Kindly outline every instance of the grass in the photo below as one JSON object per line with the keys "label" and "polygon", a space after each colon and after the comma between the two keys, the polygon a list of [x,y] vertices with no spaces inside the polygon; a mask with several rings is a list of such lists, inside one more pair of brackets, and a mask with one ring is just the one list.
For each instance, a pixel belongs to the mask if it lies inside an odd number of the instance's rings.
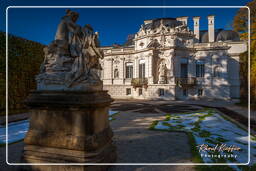
{"label": "grass", "polygon": [[[199,153],[193,132],[189,131],[187,131],[183,129],[184,130],[180,130],[181,132],[185,132],[187,134],[189,142],[192,155],[192,162],[195,163],[204,163],[204,162]],[[193,131],[199,133],[199,136],[204,137],[210,137],[211,133],[210,132],[205,130],[201,130],[200,123],[207,117],[209,117],[213,115],[214,110],[212,109],[204,109],[196,112],[202,112],[209,111],[208,115],[199,116],[199,120],[194,123],[194,128],[190,129]],[[198,171],[234,171],[234,169],[226,165],[215,166],[203,165],[196,165],[195,168]],[[227,142],[228,140],[222,137],[219,137],[215,139],[207,138],[205,141],[214,145],[221,143]],[[223,159],[225,158],[216,158],[213,162],[220,163],[227,163],[228,161],[232,162],[236,162],[237,160],[233,158]],[[239,166],[239,169],[240,167],[242,171],[251,171],[256,170],[256,164],[252,165],[254,166]],[[174,127],[169,127],[172,129],[164,130],[159,130],[161,131],[178,131],[178,130],[175,129],[179,127],[177,126],[182,126],[181,128],[185,127],[182,125],[177,125]],[[154,130],[158,130],[154,128],[156,124],[160,121],[154,121],[151,125],[149,129]],[[174,118],[169,113],[164,121],[168,121]],[[256,141],[256,137],[251,137],[252,140]],[[222,117],[225,119],[229,121],[230,121],[230,119],[225,117]],[[166,126],[170,126],[170,125],[166,123]],[[184,113],[182,114],[186,114],[188,113]],[[256,147],[252,147],[255,148],[256,150]],[[222,130],[225,131],[227,130]]]}
{"label": "grass", "polygon": [[228,142],[228,140],[224,138],[220,137],[219,137],[215,139],[219,142],[223,142],[222,143]]}
{"label": "grass", "polygon": [[193,131],[198,132],[202,129],[200,129],[201,127],[200,126],[200,122],[202,121],[196,121],[194,124],[194,128],[190,129]]}
{"label": "grass", "polygon": [[162,125],[167,126],[171,126],[171,124],[166,122],[163,122]]}
{"label": "grass", "polygon": [[[204,163],[203,159],[202,159],[196,146],[197,146],[195,139],[192,133],[190,132],[185,132],[187,133],[189,142],[192,155],[192,162],[195,163]],[[225,165],[221,166],[217,166],[201,165],[196,165],[195,168],[196,171],[234,171],[233,169]],[[211,141],[212,140],[208,139],[209,140]]]}
{"label": "grass", "polygon": [[192,133],[191,132],[187,132],[186,130],[186,133],[188,137],[189,143],[191,148],[189,149],[191,149],[192,157],[192,162],[197,163],[204,163],[198,151],[196,142],[194,137]]}
{"label": "grass", "polygon": [[155,130],[155,126],[157,125],[159,121],[153,121],[149,128],[151,130]]}
{"label": "grass", "polygon": [[112,121],[115,120],[114,116],[115,116],[120,113],[118,112],[116,113],[115,113],[108,117],[111,119],[108,121]]}
{"label": "grass", "polygon": [[251,139],[252,141],[256,141],[256,137],[255,136],[251,136]]}
{"label": "grass", "polygon": [[[186,133],[188,136],[188,138],[189,142],[192,155],[192,162],[195,163],[204,163],[204,161],[202,159],[196,146],[197,146],[195,139],[192,133],[186,131]],[[227,166],[216,166],[200,165],[196,165],[195,167],[196,171],[233,171],[233,169]]]}
{"label": "grass", "polygon": [[171,116],[172,115],[168,114],[167,113],[166,118],[164,121],[169,121],[171,117]]}
{"label": "grass", "polygon": [[212,134],[208,131],[202,130],[203,131],[199,132],[199,136],[202,137],[208,137]]}

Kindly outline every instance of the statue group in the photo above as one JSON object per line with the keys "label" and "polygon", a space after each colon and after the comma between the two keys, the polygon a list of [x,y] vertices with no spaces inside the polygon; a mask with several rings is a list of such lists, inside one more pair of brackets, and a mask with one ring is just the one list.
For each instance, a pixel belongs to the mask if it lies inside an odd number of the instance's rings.
{"label": "statue group", "polygon": [[[42,163],[46,164],[57,163],[110,163],[116,161],[116,148],[112,141],[113,133],[109,123],[109,106],[113,100],[102,87],[102,82],[97,74],[101,69],[98,59],[103,58],[103,54],[99,47],[98,33],[93,31],[93,28],[88,24],[83,27],[76,24],[79,14],[73,11],[67,10],[65,15],[59,24],[55,38],[48,46],[44,48],[45,58],[40,69],[40,73],[36,76],[37,84],[37,90],[31,92],[25,102],[30,109],[30,126],[28,131],[24,140],[25,144],[21,161],[27,163]],[[23,171],[70,171],[105,171],[109,166],[103,165],[27,165],[19,167]]]}
{"label": "statue group", "polygon": [[103,58],[103,52],[99,48],[98,32],[94,32],[92,27],[88,23],[83,27],[79,26],[76,22],[79,16],[78,13],[70,10],[66,10],[66,15],[62,17],[61,21],[58,26],[54,41],[51,42],[48,46],[44,48],[45,57],[44,61],[41,66],[40,70],[40,74],[36,78],[38,87],[36,88],[39,90],[77,90],[102,89],[102,82],[99,77],[98,74],[102,68],[101,67],[99,61],[100,58]]}

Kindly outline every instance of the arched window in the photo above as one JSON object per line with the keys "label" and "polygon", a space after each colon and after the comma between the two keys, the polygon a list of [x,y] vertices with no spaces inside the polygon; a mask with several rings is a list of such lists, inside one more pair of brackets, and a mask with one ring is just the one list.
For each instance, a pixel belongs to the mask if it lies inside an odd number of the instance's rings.
{"label": "arched window", "polygon": [[215,68],[214,66],[213,77],[220,77],[221,75],[221,71],[219,66],[216,66]]}

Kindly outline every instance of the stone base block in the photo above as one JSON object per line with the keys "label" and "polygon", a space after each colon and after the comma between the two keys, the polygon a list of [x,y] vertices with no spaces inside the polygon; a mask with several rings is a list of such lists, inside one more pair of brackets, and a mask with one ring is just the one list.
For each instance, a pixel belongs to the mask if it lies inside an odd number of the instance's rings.
{"label": "stone base block", "polygon": [[[26,103],[30,107],[31,111],[30,125],[29,130],[24,140],[25,144],[23,153],[22,162],[34,164],[30,166],[23,166],[19,169],[29,171],[71,171],[106,170],[107,166],[78,165],[78,163],[111,163],[116,161],[116,151],[115,147],[112,143],[112,138],[113,134],[109,124],[108,116],[109,104],[113,101],[107,93],[106,91],[87,92],[57,91],[35,91],[30,94]],[[57,163],[59,165],[33,165],[36,163],[52,164]],[[60,165],[60,163],[77,163],[74,165]]]}
{"label": "stone base block", "polygon": [[[77,163],[84,163],[82,164],[89,163],[110,163],[115,162],[116,158],[116,150],[115,145],[109,144],[101,149],[93,152],[89,152],[73,150],[65,149],[51,148],[39,146],[31,145],[26,145],[24,149],[24,153],[23,155],[22,162],[29,163],[40,163],[49,164],[60,163],[71,164],[69,165],[40,165],[24,166],[20,168],[20,171],[97,171],[97,170],[101,171],[105,171],[108,166],[106,165],[80,165]],[[72,163],[76,163],[73,166]]]}

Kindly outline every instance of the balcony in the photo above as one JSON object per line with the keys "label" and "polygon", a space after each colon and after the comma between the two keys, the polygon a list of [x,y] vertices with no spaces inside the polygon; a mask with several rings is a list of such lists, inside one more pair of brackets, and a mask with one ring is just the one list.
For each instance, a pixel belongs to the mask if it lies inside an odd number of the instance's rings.
{"label": "balcony", "polygon": [[176,85],[178,85],[182,87],[192,87],[196,85],[197,83],[196,77],[190,77],[184,78],[176,77],[175,79]]}
{"label": "balcony", "polygon": [[143,87],[147,88],[148,83],[148,79],[146,78],[134,78],[131,80],[131,84],[134,88],[139,87]]}

